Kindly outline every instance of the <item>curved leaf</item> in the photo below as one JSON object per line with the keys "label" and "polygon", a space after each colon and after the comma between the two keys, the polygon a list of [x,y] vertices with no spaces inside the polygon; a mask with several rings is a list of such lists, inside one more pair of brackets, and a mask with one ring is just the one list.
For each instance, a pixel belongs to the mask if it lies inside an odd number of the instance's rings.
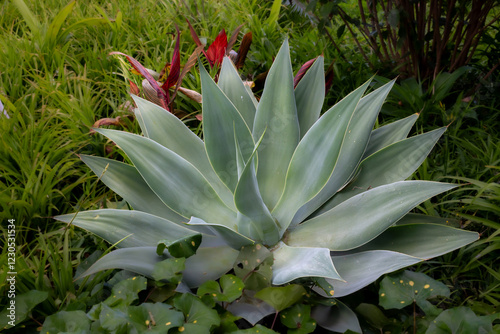
{"label": "curved leaf", "polygon": [[181,157],[170,150],[150,139],[126,132],[104,129],[96,129],[96,131],[106,136],[115,142],[126,153],[149,186],[166,205],[185,217],[197,216],[208,222],[216,222],[227,226],[234,227],[236,214],[225,205],[208,182],[196,168]]}
{"label": "curved leaf", "polygon": [[[441,225],[427,224],[410,224],[406,225],[396,226],[390,228],[380,236],[371,242],[346,254],[337,255],[333,252],[332,260],[338,271],[347,282],[328,280],[335,288],[335,296],[340,297],[355,292],[379,278],[383,274],[398,270],[430,258],[442,255],[475,241],[480,237],[477,233],[455,229]],[[324,295],[322,291],[316,290],[320,293]]]}
{"label": "curved leaf", "polygon": [[[196,287],[208,280],[217,279],[231,269],[234,262],[238,254],[237,250],[227,247],[215,247],[213,248],[199,248],[197,254],[188,258],[185,263],[186,268],[183,274],[183,280],[191,287]],[[156,247],[133,247],[114,250],[106,255],[93,264],[82,276],[87,276],[103,270],[114,269],[122,269],[131,271],[151,278],[156,264],[168,258],[167,255],[158,256],[156,252]]]}
{"label": "curved leaf", "polygon": [[278,227],[273,217],[269,211],[263,200],[260,192],[256,175],[254,162],[255,156],[255,150],[242,171],[239,181],[235,190],[234,200],[238,211],[242,213],[244,217],[238,216],[238,231],[256,241],[268,246],[273,246],[279,241],[280,237]]}
{"label": "curved leaf", "polygon": [[324,58],[320,55],[299,82],[295,89],[295,94],[300,133],[302,139],[306,133],[317,120],[319,119],[325,96]]}
{"label": "curved leaf", "polygon": [[41,330],[45,333],[90,333],[91,324],[90,320],[84,311],[80,310],[75,310],[71,311],[60,311],[46,317]]}
{"label": "curved leaf", "polygon": [[311,315],[321,327],[335,332],[344,333],[348,331],[352,331],[358,333],[363,333],[356,315],[353,311],[344,304],[337,300],[334,305],[330,306],[322,305],[318,305],[313,308]]}
{"label": "curved leaf", "polygon": [[[332,255],[332,261],[345,282],[328,279],[327,280],[334,288],[334,297],[341,297],[352,293],[359,290],[378,279],[382,275],[414,264],[424,260],[423,259],[391,251],[377,250],[344,255]],[[325,292],[320,289],[314,289],[321,295],[326,296]]]}
{"label": "curved leaf", "polygon": [[412,223],[410,224],[393,226],[388,229],[378,237],[370,242],[355,250],[357,252],[373,250],[387,250],[399,252],[424,259],[428,259],[445,254],[475,241],[479,239],[479,234],[476,232],[467,231],[442,225],[438,225],[431,223],[426,223],[416,224]]}
{"label": "curved leaf", "polygon": [[314,215],[316,216],[327,211],[346,200],[371,188],[386,184],[404,180],[412,175],[425,159],[443,133],[447,128],[441,128],[439,129],[406,139],[390,145],[378,151],[362,161],[358,169],[359,173],[355,176],[354,180],[321,207]]}
{"label": "curved leaf", "polygon": [[[333,158],[333,168],[329,171],[323,171],[323,177],[327,176],[326,184],[319,189],[317,189],[318,193],[304,205],[300,209],[293,218],[293,225],[298,224],[315,211],[337,192],[354,174],[364,152],[372,129],[378,114],[394,82],[391,82],[362,98],[354,111],[349,111],[347,117],[348,121],[340,126],[341,137],[333,144],[336,152]],[[325,135],[324,133],[331,130],[325,129],[315,135],[321,137]],[[308,132],[313,135],[315,126]],[[303,170],[303,173],[315,173],[308,170]],[[360,88],[361,91],[369,82]],[[314,155],[313,160],[318,158]],[[321,118],[317,123],[321,123]]]}
{"label": "curved leaf", "polygon": [[300,300],[306,295],[306,291],[302,285],[295,284],[291,284],[286,286],[280,287],[268,287],[261,290],[256,293],[254,297],[264,300],[268,304],[272,306],[277,312],[279,312],[291,306],[296,303]]}
{"label": "curved leaf", "polygon": [[455,185],[443,183],[424,181],[402,181],[382,186],[370,190],[353,197],[321,215],[311,219],[291,230],[286,240],[288,245],[299,247],[324,247],[334,251],[343,251],[358,247],[370,241],[380,234],[420,203],[431,197],[455,187]]}
{"label": "curved leaf", "polygon": [[[251,324],[255,326],[256,323],[265,317],[271,314],[275,313],[273,308],[265,302],[259,299],[253,297],[255,293],[249,290],[244,290],[243,296],[239,299],[232,303],[228,305],[227,309],[233,314],[243,318]],[[263,334],[267,333],[262,331]]]}
{"label": "curved leaf", "polygon": [[399,141],[405,139],[408,135],[415,122],[419,116],[419,114],[414,114],[405,118],[383,126],[379,128],[372,131],[371,136],[364,154],[363,159],[367,157],[381,149],[389,145]]}
{"label": "curved leaf", "polygon": [[138,108],[135,113],[142,129],[144,136],[153,140],[177,154],[190,163],[205,177],[228,207],[234,208],[233,197],[231,192],[220,180],[214,171],[208,158],[203,141],[190,130],[179,118],[153,103],[136,96],[132,96]]}
{"label": "curved leaf", "polygon": [[245,87],[234,65],[229,57],[224,57],[219,77],[218,84],[220,88],[237,109],[250,130],[252,131],[255,118],[256,108],[249,93]]}
{"label": "curved leaf", "polygon": [[[335,168],[344,143],[346,134],[349,128],[352,117],[361,98],[369,83],[369,81],[338,103],[323,115],[313,126],[300,142],[295,151],[287,171],[285,188],[282,196],[273,212],[283,230],[287,228],[298,209],[318,194],[327,183]],[[349,175],[353,172],[347,171]]]}
{"label": "curved leaf", "polygon": [[265,131],[264,139],[258,150],[259,163],[257,176],[261,193],[264,201],[270,210],[276,205],[284,189],[285,179],[287,169],[300,137],[293,85],[293,76],[289,52],[288,40],[285,40],[268,74],[260,102],[257,107],[253,131],[254,138],[260,138]]}
{"label": "curved leaf", "polygon": [[230,246],[236,250],[240,250],[244,246],[253,244],[255,241],[238,232],[226,226],[218,224],[209,224],[201,219],[194,217],[192,217],[188,224],[191,226],[201,226],[205,227],[214,234],[218,236],[225,241],[226,244]]}
{"label": "curved leaf", "polygon": [[284,284],[298,278],[307,277],[323,277],[338,280],[342,280],[335,268],[330,257],[330,252],[327,248],[295,247],[290,247],[281,242],[278,247],[273,252],[274,259],[273,270],[273,284],[278,285]]}
{"label": "curved leaf", "polygon": [[58,12],[56,16],[52,20],[49,26],[45,37],[48,42],[52,44],[51,46],[53,46],[60,41],[61,33],[65,31],[62,30],[62,26],[68,16],[72,11],[76,1],[72,1]]}
{"label": "curved leaf", "polygon": [[235,145],[235,137],[236,135],[244,160],[247,161],[252,153],[255,144],[251,133],[240,113],[211,78],[203,66],[200,66],[201,70],[202,96],[204,139],[207,153],[213,168],[219,177],[228,187],[233,192],[238,182],[237,159],[237,151]]}
{"label": "curved leaf", "polygon": [[186,219],[166,206],[151,189],[134,166],[117,161],[100,157],[94,156],[81,155],[80,158],[108,187],[123,198],[136,210],[149,213],[169,220],[178,223],[185,221]]}
{"label": "curved leaf", "polygon": [[186,259],[186,268],[183,274],[184,280],[191,288],[200,286],[203,283],[208,280],[215,280],[219,278],[230,270],[231,270],[239,252],[227,246],[221,246],[223,247],[199,248],[197,254]]}
{"label": "curved leaf", "polygon": [[498,333],[498,326],[493,327],[493,323],[496,319],[500,319],[500,315],[499,313],[483,316],[477,316],[471,308],[463,306],[449,309],[442,312],[429,326],[425,334],[437,334],[460,333]]}
{"label": "curved leaf", "polygon": [[168,258],[167,254],[159,256],[156,252],[156,247],[130,247],[115,250],[107,254],[97,261],[79,277],[89,276],[103,270],[114,269],[122,269],[131,271],[145,276],[152,277],[152,273],[156,264]]}
{"label": "curved leaf", "polygon": [[62,222],[71,223],[93,233],[113,244],[123,240],[116,246],[120,248],[150,246],[156,246],[159,241],[164,240],[170,243],[200,234],[200,233],[167,220],[150,214],[134,210],[100,209],[102,210],[96,210],[80,212],[76,214],[70,214],[53,217]]}

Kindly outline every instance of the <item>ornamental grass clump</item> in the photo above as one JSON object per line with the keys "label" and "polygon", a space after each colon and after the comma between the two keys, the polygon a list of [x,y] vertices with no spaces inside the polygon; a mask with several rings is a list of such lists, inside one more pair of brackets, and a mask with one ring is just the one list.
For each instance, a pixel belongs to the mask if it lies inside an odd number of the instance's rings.
{"label": "ornamental grass clump", "polygon": [[[224,58],[217,85],[200,65],[202,86],[203,140],[198,137],[176,117],[159,106],[135,96],[136,114],[143,136],[107,129],[94,129],[119,145],[133,164],[92,156],[81,156],[82,160],[113,190],[127,201],[133,210],[102,209],[58,216],[57,220],[68,222],[96,234],[118,247],[98,261],[85,273],[91,274],[101,270],[119,268],[150,276],[156,264],[168,257],[186,257],[183,283],[193,289],[207,281],[217,279],[231,270],[250,245],[258,245],[272,254],[272,286],[324,279],[333,289],[315,289],[322,296],[342,297],[361,289],[384,274],[451,251],[477,240],[479,234],[428,222],[425,216],[408,213],[423,201],[454,188],[453,184],[414,180],[406,181],[423,161],[446,128],[442,128],[409,138],[407,136],[418,114],[373,130],[378,113],[393,84],[389,83],[365,95],[372,82],[367,82],[332,107],[320,117],[325,91],[323,58],[319,56],[295,87],[288,45],[285,40],[269,72],[262,95],[259,102],[243,83],[229,58]],[[263,316],[242,308],[236,313],[256,321]]]}

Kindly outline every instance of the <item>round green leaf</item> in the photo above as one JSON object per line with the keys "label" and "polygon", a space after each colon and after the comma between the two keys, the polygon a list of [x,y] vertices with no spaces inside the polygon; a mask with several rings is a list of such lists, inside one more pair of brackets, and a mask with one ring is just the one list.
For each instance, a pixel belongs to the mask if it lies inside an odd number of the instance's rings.
{"label": "round green leaf", "polygon": [[304,334],[311,333],[315,330],[316,326],[316,321],[310,317],[311,310],[311,306],[302,304],[296,304],[291,307],[281,312],[279,316],[282,324],[291,329],[296,329],[292,331],[289,330],[288,333]]}
{"label": "round green leaf", "polygon": [[156,264],[151,275],[156,281],[166,280],[175,284],[179,284],[182,279],[182,272],[185,268],[185,258],[170,258]]}
{"label": "round green leaf", "polygon": [[109,306],[114,307],[122,305],[124,306],[128,306],[134,301],[138,298],[138,293],[143,290],[147,288],[147,278],[140,276],[137,276],[121,281],[115,285],[112,289],[111,296],[107,298],[104,302],[104,304]]}
{"label": "round green leaf", "polygon": [[268,304],[272,306],[275,310],[279,312],[291,306],[299,301],[306,294],[306,290],[300,285],[295,284],[291,284],[283,287],[269,287],[262,290],[256,293],[255,297],[260,299],[264,301]]}
{"label": "round green leaf", "polygon": [[456,307],[458,308],[449,309],[441,313],[431,324],[425,334],[441,334],[464,333],[493,333],[493,329],[492,322],[496,319],[500,318],[499,314],[491,316],[477,316],[469,307]]}
{"label": "round green leaf", "polygon": [[386,309],[392,309],[390,308],[400,309],[412,304],[414,302],[429,316],[436,316],[440,311],[433,305],[426,300],[436,296],[450,297],[450,290],[446,285],[433,279],[422,273],[407,271],[404,272],[394,275],[387,276],[381,281],[379,293],[379,304]]}
{"label": "round green leaf", "polygon": [[68,332],[75,333],[90,333],[90,319],[86,316],[85,312],[79,310],[77,311],[61,311],[47,317],[44,322],[41,332],[45,334],[54,333]]}
{"label": "round green leaf", "polygon": [[208,281],[203,284],[198,288],[197,293],[198,296],[202,296],[207,294],[212,297],[217,301],[222,302],[232,302],[241,296],[245,285],[241,279],[233,275],[225,275],[220,278],[220,284],[215,281]]}
{"label": "round green leaf", "polygon": [[20,323],[26,319],[33,308],[37,305],[45,300],[48,296],[48,292],[46,291],[31,290],[25,293],[16,295],[14,299],[10,299],[15,301],[15,317],[11,317],[11,312],[8,308],[12,308],[10,304],[5,305],[4,310],[0,314],[0,328],[11,327],[12,322],[16,325]]}
{"label": "round green leaf", "polygon": [[[196,325],[193,328],[200,326],[205,328],[207,333],[211,326],[216,326],[220,324],[220,319],[216,311],[208,307],[197,297],[188,293],[184,293],[175,298],[173,302],[173,306],[182,312],[185,316],[185,322],[184,327],[187,328],[186,325]],[[187,331],[187,333],[195,333],[193,332]]]}
{"label": "round green leaf", "polygon": [[152,333],[159,334],[168,332],[170,328],[181,326],[184,322],[184,315],[180,312],[172,309],[171,306],[163,303],[144,303],[138,306],[130,306],[127,313],[130,321],[130,326],[135,328],[138,333]]}
{"label": "round green leaf", "polygon": [[166,247],[170,255],[177,258],[187,258],[195,254],[202,241],[202,237],[199,233],[188,237],[177,240],[159,240],[157,248],[157,254],[161,255]]}
{"label": "round green leaf", "polygon": [[260,244],[242,247],[240,252],[235,262],[234,269],[236,275],[243,280],[247,289],[257,291],[270,286],[272,281],[272,271],[273,257],[271,252],[265,247]]}

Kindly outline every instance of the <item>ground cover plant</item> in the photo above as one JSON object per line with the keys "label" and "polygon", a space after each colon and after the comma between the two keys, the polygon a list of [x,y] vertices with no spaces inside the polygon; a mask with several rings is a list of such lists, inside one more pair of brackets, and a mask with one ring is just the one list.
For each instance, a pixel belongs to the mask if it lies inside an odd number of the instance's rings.
{"label": "ground cover plant", "polygon": [[[89,135],[89,130],[96,121],[107,118],[124,120],[116,128],[140,134],[141,129],[131,117],[127,93],[130,79],[140,86],[142,77],[129,74],[129,65],[108,54],[116,50],[134,56],[147,67],[159,72],[175,51],[176,22],[180,29],[180,54],[183,65],[196,48],[185,19],[189,20],[203,43],[211,44],[222,29],[233,31],[244,22],[235,50],[244,34],[252,31],[253,41],[240,75],[246,80],[255,81],[257,93],[263,87],[259,75],[268,71],[284,35],[290,36],[292,63],[298,67],[322,52],[334,77],[324,105],[331,106],[368,79],[372,73],[361,58],[352,39],[348,38],[337,49],[318,31],[310,28],[310,20],[287,5],[279,6],[278,2],[217,2],[181,1],[134,3],[114,1],[104,4],[54,0],[41,2],[25,1],[33,16],[18,10],[18,1],[5,1],[0,6],[0,58],[3,65],[0,70],[0,114],[2,149],[0,169],[0,199],[2,222],[2,235],[6,235],[4,222],[13,217],[17,219],[18,299],[33,301],[19,310],[20,320],[11,332],[29,332],[41,327],[46,317],[59,310],[88,312],[92,306],[104,302],[114,285],[130,276],[120,273],[112,278],[110,270],[88,279],[85,284],[74,280],[109,247],[99,238],[72,226],[52,223],[49,217],[56,214],[99,208],[126,208],[126,204],[92,175],[75,153],[107,156],[130,163],[127,157],[97,135]],[[411,135],[419,134],[449,125],[446,131],[417,172],[415,179],[471,184],[456,189],[418,206],[414,211],[444,217],[454,226],[480,232],[481,240],[450,254],[411,268],[429,275],[451,287],[452,295],[431,300],[444,310],[466,305],[479,317],[498,313],[499,289],[496,260],[498,256],[498,133],[498,73],[494,31],[497,27],[493,24],[481,40],[471,64],[473,70],[461,75],[443,100],[437,99],[425,81],[416,80],[422,87],[423,94],[417,94],[429,111],[429,115],[421,114]],[[360,303],[378,304],[378,281],[342,301],[354,309],[365,332],[391,329],[366,320]],[[410,305],[400,310],[378,309],[411,333],[414,319],[420,322],[422,311]],[[201,137],[201,123],[193,116],[201,113],[201,105],[181,95],[174,102],[174,109],[186,111],[189,116],[183,120]],[[395,108],[383,109],[375,127],[412,114],[395,94],[389,93],[389,103]],[[166,282],[150,282],[131,304],[135,307],[159,291],[171,291],[171,287],[161,288]],[[197,71],[189,71],[182,85],[201,93],[201,79]],[[205,294],[203,302],[234,326],[234,321]],[[7,248],[2,246],[1,277],[4,283]],[[274,329],[283,333],[288,327],[276,318]],[[0,284],[1,306],[7,301],[4,284]],[[316,305],[317,301],[302,299],[303,306]],[[274,319],[274,314],[262,320],[270,327]],[[225,296],[215,298],[222,306],[228,305]],[[56,37],[44,32],[50,26]],[[351,10],[356,8],[355,3],[345,3]],[[167,300],[156,296],[155,301]],[[216,68],[209,72],[213,78]]]}

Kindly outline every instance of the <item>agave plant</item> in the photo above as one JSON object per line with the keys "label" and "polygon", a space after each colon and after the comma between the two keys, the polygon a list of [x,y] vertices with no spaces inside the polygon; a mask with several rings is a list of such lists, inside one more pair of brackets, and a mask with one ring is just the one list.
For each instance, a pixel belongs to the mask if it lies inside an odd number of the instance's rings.
{"label": "agave plant", "polygon": [[320,116],[325,93],[323,58],[319,56],[295,88],[288,44],[285,40],[272,66],[259,102],[246,88],[229,58],[224,59],[217,85],[201,65],[203,120],[203,140],[198,137],[176,117],[157,105],[135,96],[136,112],[143,136],[104,128],[94,130],[117,143],[133,164],[92,156],[81,156],[82,160],[113,190],[127,201],[133,210],[103,209],[59,216],[55,218],[91,231],[119,247],[95,263],[85,274],[91,274],[104,269],[119,268],[150,276],[155,265],[167,257],[187,257],[183,283],[193,289],[208,280],[215,279],[231,270],[243,247],[257,244],[265,246],[273,255],[272,284],[279,285],[310,278],[324,278],[334,287],[330,294],[319,291],[323,295],[344,296],[363,288],[384,274],[451,251],[476,240],[479,234],[431,223],[423,216],[408,213],[420,203],[456,186],[452,184],[423,181],[405,181],[423,161],[446,128],[406,138],[418,114],[373,130],[380,109],[393,84],[389,83],[365,95],[372,82],[367,82]]}

